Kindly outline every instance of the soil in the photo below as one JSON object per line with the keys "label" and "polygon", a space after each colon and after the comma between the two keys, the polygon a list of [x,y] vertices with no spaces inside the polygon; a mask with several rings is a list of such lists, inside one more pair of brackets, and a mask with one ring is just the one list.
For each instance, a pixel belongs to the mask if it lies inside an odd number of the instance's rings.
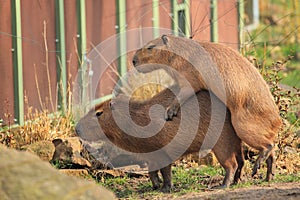
{"label": "soil", "polygon": [[170,199],[187,200],[210,199],[225,199],[223,200],[232,199],[255,199],[264,200],[268,199],[273,200],[282,200],[280,199],[289,200],[300,199],[300,182],[293,182],[291,183],[273,183],[268,185],[260,186],[251,186],[244,188],[229,189],[221,190],[208,190],[203,192],[197,193],[189,193],[179,197],[175,197],[171,194],[164,195],[156,199],[161,199],[166,200]]}

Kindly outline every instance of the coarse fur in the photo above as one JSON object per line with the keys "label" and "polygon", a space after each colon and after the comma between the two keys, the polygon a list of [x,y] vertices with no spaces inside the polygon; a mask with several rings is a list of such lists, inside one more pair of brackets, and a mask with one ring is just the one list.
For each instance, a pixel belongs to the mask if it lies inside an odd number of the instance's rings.
{"label": "coarse fur", "polygon": [[[218,108],[227,108],[219,99],[214,96],[210,96],[208,91],[202,91],[198,92],[196,97],[199,104],[199,109],[197,113],[193,108],[192,101],[190,99],[180,108],[189,114],[191,119],[199,117],[200,119],[196,127],[196,133],[191,133],[194,121],[187,120],[188,123],[181,136],[175,140],[174,138],[178,136],[179,126],[182,122],[180,109],[177,116],[171,121],[165,121],[163,112],[150,119],[148,114],[153,106],[159,104],[166,108],[173,100],[175,96],[170,89],[166,89],[161,92],[150,99],[142,102],[130,100],[129,109],[131,120],[140,126],[146,126],[150,123],[159,124],[162,120],[164,124],[162,128],[157,134],[147,138],[135,137],[121,130],[118,125],[129,127],[129,132],[134,132],[134,128],[130,129],[130,124],[127,124],[128,121],[124,119],[126,115],[122,113],[122,109],[118,110],[115,108],[126,108],[128,101],[124,100],[123,95],[119,95],[116,99],[109,100],[98,105],[79,121],[76,127],[77,134],[84,139],[90,140],[91,138],[96,141],[100,131],[96,129],[95,121],[97,119],[103,132],[110,141],[115,145],[129,152],[140,153],[142,158],[148,163],[150,179],[154,189],[158,189],[160,185],[158,174],[159,169],[163,177],[163,183],[162,192],[169,192],[172,186],[171,177],[171,163],[174,162],[172,155],[184,150],[179,156],[191,153],[199,152],[205,136],[209,128],[214,132],[220,132],[220,137],[215,139],[216,143],[212,150],[220,163],[226,172],[223,182],[222,187],[228,187],[232,182],[236,183],[240,178],[242,168],[244,163],[241,142],[240,138],[237,136],[231,123],[230,113],[227,109],[225,120],[218,114],[212,116],[211,111],[211,99]],[[151,157],[143,157],[143,153],[153,152],[166,147],[159,156]],[[113,116],[112,110],[120,113],[124,120],[120,120],[117,124]],[[158,168],[165,160],[169,160],[166,167]],[[169,147],[171,141],[176,143]],[[212,122],[215,126],[209,127]],[[217,128],[222,126],[221,130]],[[215,138],[208,138],[213,140]]]}
{"label": "coarse fur", "polygon": [[[261,162],[267,158],[267,172],[266,181],[270,180],[274,173],[274,148],[276,137],[280,129],[282,123],[277,106],[276,106],[268,86],[256,68],[245,58],[236,51],[224,45],[215,43],[205,42],[197,42],[190,39],[168,35],[164,35],[160,38],[154,39],[136,52],[133,58],[133,62],[134,66],[139,68],[138,71],[145,73],[158,69],[160,65],[142,65],[149,63],[162,64],[174,69],[181,75],[188,80],[195,92],[205,89],[212,91],[216,96],[224,102],[231,112],[232,123],[237,134],[242,140],[250,146],[260,151],[260,154],[253,168],[252,176],[256,174]],[[191,94],[185,91],[185,86],[181,78],[167,68],[164,68],[177,82],[182,89],[177,96],[181,103],[185,102]],[[176,114],[180,104],[175,100],[167,107],[166,119],[172,119]],[[225,90],[222,90],[222,84]]]}

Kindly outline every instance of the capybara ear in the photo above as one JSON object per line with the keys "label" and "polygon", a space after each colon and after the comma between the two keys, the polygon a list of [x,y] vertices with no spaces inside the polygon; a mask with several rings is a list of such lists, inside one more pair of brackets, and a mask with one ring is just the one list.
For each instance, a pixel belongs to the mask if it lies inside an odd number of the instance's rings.
{"label": "capybara ear", "polygon": [[115,102],[111,101],[110,102],[109,104],[110,110],[114,110],[114,106]]}
{"label": "capybara ear", "polygon": [[162,38],[163,43],[166,45],[168,43],[168,39],[167,35],[162,35],[161,40]]}

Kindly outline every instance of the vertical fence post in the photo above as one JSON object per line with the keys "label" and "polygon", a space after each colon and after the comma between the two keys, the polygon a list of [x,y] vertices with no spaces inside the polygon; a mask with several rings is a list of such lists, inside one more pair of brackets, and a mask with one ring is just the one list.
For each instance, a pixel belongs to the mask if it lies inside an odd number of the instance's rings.
{"label": "vertical fence post", "polygon": [[159,37],[160,32],[159,31],[159,0],[152,0],[152,4],[153,18],[152,17],[153,25],[153,37],[155,38]]}
{"label": "vertical fence post", "polygon": [[211,15],[210,13],[211,18],[210,16],[211,32],[211,41],[214,42],[218,42],[218,8],[217,10],[218,5],[218,1],[216,0],[211,0],[210,5],[211,9],[210,10]]}
{"label": "vertical fence post", "polygon": [[[86,17],[85,4],[85,0],[77,0],[77,4],[78,28],[78,32],[77,36],[78,40],[78,52],[80,60],[80,62],[83,62],[86,51],[87,46],[86,41]],[[79,66],[83,63],[78,63],[80,64]]]}
{"label": "vertical fence post", "polygon": [[58,96],[58,104],[61,108],[59,109],[64,112],[66,108],[67,99],[66,95],[67,91],[67,81],[66,60],[65,39],[65,33],[64,12],[64,0],[56,0],[55,4],[56,14],[56,40],[57,70]]}
{"label": "vertical fence post", "polygon": [[17,119],[17,123],[21,125],[25,124],[24,123],[24,104],[23,83],[23,76],[22,49],[22,42],[21,21],[21,9],[20,0],[12,0],[11,2],[12,24],[12,35],[15,37],[12,37],[13,59],[13,64],[14,86],[14,107],[15,119]]}
{"label": "vertical fence post", "polygon": [[173,17],[172,26],[174,35],[178,36],[179,34],[179,30],[178,32],[179,27],[178,22],[178,5],[177,0],[172,0],[172,16],[173,14],[172,19]]}
{"label": "vertical fence post", "polygon": [[184,3],[185,8],[184,9],[186,23],[184,24],[186,24],[185,27],[185,35],[188,39],[191,35],[191,27],[192,29],[190,22],[191,24],[190,20],[191,22],[190,17],[190,4],[189,0],[185,0]]}
{"label": "vertical fence post", "polygon": [[[174,35],[178,36],[179,34],[180,33],[185,35],[185,37],[189,38],[191,33],[190,32],[191,28],[190,23],[190,6],[189,0],[184,0],[183,3],[178,4],[177,0],[172,0],[172,14],[173,19],[172,26]],[[184,16],[184,27],[180,27],[180,25],[179,21],[183,20],[180,17]],[[183,11],[183,15],[182,16],[180,15],[179,17],[179,11]]]}
{"label": "vertical fence post", "polygon": [[91,94],[89,94],[89,73],[87,65],[84,61],[87,51],[87,44],[86,39],[87,41],[86,30],[86,9],[85,5],[86,1],[84,0],[78,0],[76,1],[77,7],[77,47],[79,62],[78,64],[79,68],[78,73],[80,88],[80,94],[79,94],[81,101],[81,108],[83,112],[84,113],[88,108],[89,110],[90,103],[90,99],[89,99]]}
{"label": "vertical fence post", "polygon": [[238,3],[238,17],[239,33],[239,51],[242,51],[242,45],[244,41],[244,13],[245,12],[244,7],[244,0],[239,0]]}
{"label": "vertical fence post", "polygon": [[117,14],[116,20],[116,24],[117,34],[119,34],[118,48],[119,54],[119,64],[118,68],[119,74],[120,76],[124,75],[127,71],[127,65],[126,48],[127,50],[126,43],[126,0],[116,0],[116,16]]}

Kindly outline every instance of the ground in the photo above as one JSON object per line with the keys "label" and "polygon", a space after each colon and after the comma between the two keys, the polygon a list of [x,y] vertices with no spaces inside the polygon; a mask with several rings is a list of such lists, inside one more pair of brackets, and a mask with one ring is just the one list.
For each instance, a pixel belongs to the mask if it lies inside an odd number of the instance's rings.
{"label": "ground", "polygon": [[296,199],[300,199],[300,182],[293,182],[291,183],[274,183],[262,186],[250,186],[245,188],[241,188],[221,190],[208,190],[203,192],[197,193],[189,193],[179,197],[175,197],[171,194],[164,195],[156,199],[176,199],[185,200],[208,199],[263,199],[268,199],[272,200],[281,199],[289,200]]}

